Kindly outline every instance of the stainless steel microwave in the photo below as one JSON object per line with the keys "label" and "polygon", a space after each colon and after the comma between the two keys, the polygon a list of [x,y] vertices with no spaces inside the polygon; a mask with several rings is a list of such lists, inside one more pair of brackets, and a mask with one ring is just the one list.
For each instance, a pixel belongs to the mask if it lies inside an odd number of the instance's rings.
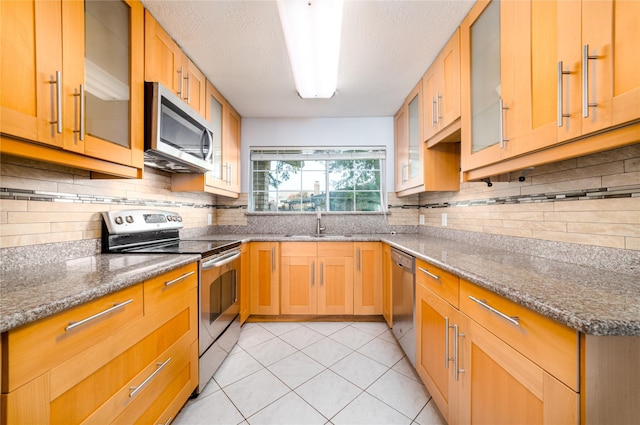
{"label": "stainless steel microwave", "polygon": [[213,135],[208,121],[185,103],[163,85],[156,82],[145,82],[145,142],[144,165],[174,173],[203,173],[213,170]]}

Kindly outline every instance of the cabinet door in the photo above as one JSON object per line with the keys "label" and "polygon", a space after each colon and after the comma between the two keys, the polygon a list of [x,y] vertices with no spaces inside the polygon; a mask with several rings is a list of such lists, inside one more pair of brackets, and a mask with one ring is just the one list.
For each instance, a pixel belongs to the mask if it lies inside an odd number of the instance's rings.
{"label": "cabinet door", "polygon": [[223,139],[223,161],[226,169],[225,176],[227,188],[230,192],[236,193],[240,193],[240,179],[241,175],[240,158],[241,136],[241,117],[230,104],[227,103],[226,123],[225,136]]}
{"label": "cabinet door", "polygon": [[318,244],[319,277],[318,298],[318,314],[332,314],[336,315],[347,314],[353,314],[354,310],[353,297],[354,287],[353,282],[354,278],[353,243],[341,243],[325,242]]}
{"label": "cabinet door", "polygon": [[145,81],[159,82],[169,89],[178,96],[182,97],[183,76],[184,70],[182,63],[182,52],[179,47],[157,22],[149,12],[145,10]]}
{"label": "cabinet door", "polygon": [[62,132],[62,81],[55,78],[58,71],[62,79],[62,28],[61,7],[59,2],[3,1],[0,4],[0,27],[1,37],[0,74],[2,78],[0,82],[0,132],[28,140],[32,140],[60,147],[63,145]]}
{"label": "cabinet door", "polygon": [[251,274],[250,291],[251,299],[250,308],[251,314],[276,315],[280,314],[279,287],[279,247],[278,243],[268,242],[253,242],[251,245]]}
{"label": "cabinet door", "polygon": [[[515,143],[519,121],[524,116],[517,111],[520,107],[517,95],[516,77],[523,65],[519,60],[528,52],[527,43],[528,39],[527,22],[520,16],[530,7],[527,2],[478,1],[461,24],[460,30],[461,56],[461,110],[463,119],[461,128],[462,146],[462,171],[497,162],[511,155],[512,144]],[[521,32],[521,26],[525,24],[525,31]]]}
{"label": "cabinet door", "polygon": [[355,267],[354,278],[354,314],[369,315],[377,315],[382,314],[382,285],[383,277],[382,248],[380,242],[360,242],[354,244]]}
{"label": "cabinet door", "polygon": [[383,300],[382,304],[383,316],[390,327],[393,327],[392,316],[392,297],[391,278],[392,272],[391,251],[391,247],[385,243],[383,246]]}
{"label": "cabinet door", "polygon": [[211,83],[207,81],[206,96],[206,119],[210,122],[213,135],[213,155],[212,157],[214,170],[206,173],[206,185],[223,188],[224,187],[223,174],[223,169],[224,147],[223,140],[225,137],[226,123],[225,119],[227,104],[225,99]]}
{"label": "cabinet door", "polygon": [[435,401],[440,411],[449,424],[454,424],[458,422],[458,389],[455,371],[456,346],[454,329],[458,326],[458,311],[419,282],[416,286],[416,370]]}
{"label": "cabinet door", "polygon": [[407,167],[405,158],[409,157],[408,148],[408,113],[404,105],[396,113],[394,120],[395,144],[395,187],[396,191],[401,190],[404,186],[406,167]]}
{"label": "cabinet door", "polygon": [[461,342],[463,341],[463,359],[460,365],[460,423],[472,424],[491,423],[546,424],[556,423],[573,424],[579,423],[579,395],[547,373],[542,369],[478,324],[460,313]]}
{"label": "cabinet door", "polygon": [[[611,19],[607,15],[607,21],[611,23],[613,27],[610,52],[608,56],[613,69],[611,94],[611,125],[616,125],[640,118],[640,3],[636,1],[613,0]],[[589,25],[601,26],[602,16],[598,15],[599,11],[589,1],[584,5],[583,33],[591,33]],[[591,77],[596,78],[607,77],[601,73]],[[587,38],[583,43],[589,43],[592,41]],[[608,25],[600,30],[608,30]],[[590,72],[596,73],[597,69]]]}
{"label": "cabinet door", "polygon": [[192,108],[203,116],[206,116],[206,102],[207,98],[206,93],[206,78],[202,72],[197,67],[187,56],[183,54],[183,63],[185,68],[182,95],[183,100]]}
{"label": "cabinet door", "polygon": [[[459,30],[456,30],[434,62],[423,77],[423,119],[424,141],[430,140],[433,136],[446,128],[460,118],[460,43]],[[436,138],[440,139],[447,135]],[[460,129],[457,127],[454,131]]]}
{"label": "cabinet door", "polygon": [[281,243],[281,314],[318,314],[318,286],[317,243],[295,242]]}
{"label": "cabinet door", "polygon": [[250,314],[250,299],[251,301],[250,292],[250,253],[249,244],[243,244],[241,247],[241,266],[239,280],[240,278],[240,321],[242,325],[246,321]]}

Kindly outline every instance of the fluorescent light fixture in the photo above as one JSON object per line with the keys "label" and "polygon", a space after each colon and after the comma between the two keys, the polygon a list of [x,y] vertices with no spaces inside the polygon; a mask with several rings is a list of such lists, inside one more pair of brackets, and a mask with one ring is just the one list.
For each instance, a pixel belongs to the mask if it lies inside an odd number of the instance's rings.
{"label": "fluorescent light fixture", "polygon": [[116,78],[85,57],[85,74],[86,90],[90,93],[105,101],[129,101],[129,86]]}
{"label": "fluorescent light fixture", "polygon": [[301,98],[329,98],[333,96],[336,90],[342,21],[342,13],[344,0],[277,0],[278,8],[297,90]]}

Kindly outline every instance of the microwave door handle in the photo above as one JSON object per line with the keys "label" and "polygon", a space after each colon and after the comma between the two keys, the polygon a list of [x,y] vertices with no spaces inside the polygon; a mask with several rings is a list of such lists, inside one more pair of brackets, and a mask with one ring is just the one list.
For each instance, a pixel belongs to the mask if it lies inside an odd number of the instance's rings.
{"label": "microwave door handle", "polygon": [[209,149],[207,157],[204,159],[207,161],[211,161],[214,152],[213,139],[212,131],[205,129],[206,134],[209,141]]}
{"label": "microwave door handle", "polygon": [[[209,130],[207,128],[203,128],[202,134],[200,139],[201,143],[201,153],[202,157],[205,161],[209,160],[211,155],[212,155],[213,145],[212,137],[210,134]],[[209,150],[205,155],[205,138],[208,142],[208,146]]]}

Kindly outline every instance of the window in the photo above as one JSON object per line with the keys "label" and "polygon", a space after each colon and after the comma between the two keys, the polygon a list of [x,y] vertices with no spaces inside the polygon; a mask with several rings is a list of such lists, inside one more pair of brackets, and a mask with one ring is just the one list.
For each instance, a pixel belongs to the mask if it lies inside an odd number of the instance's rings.
{"label": "window", "polygon": [[251,173],[250,207],[252,211],[302,212],[319,209],[323,211],[382,211],[386,201],[384,186],[384,169],[385,147],[364,148],[252,148],[250,153]]}

